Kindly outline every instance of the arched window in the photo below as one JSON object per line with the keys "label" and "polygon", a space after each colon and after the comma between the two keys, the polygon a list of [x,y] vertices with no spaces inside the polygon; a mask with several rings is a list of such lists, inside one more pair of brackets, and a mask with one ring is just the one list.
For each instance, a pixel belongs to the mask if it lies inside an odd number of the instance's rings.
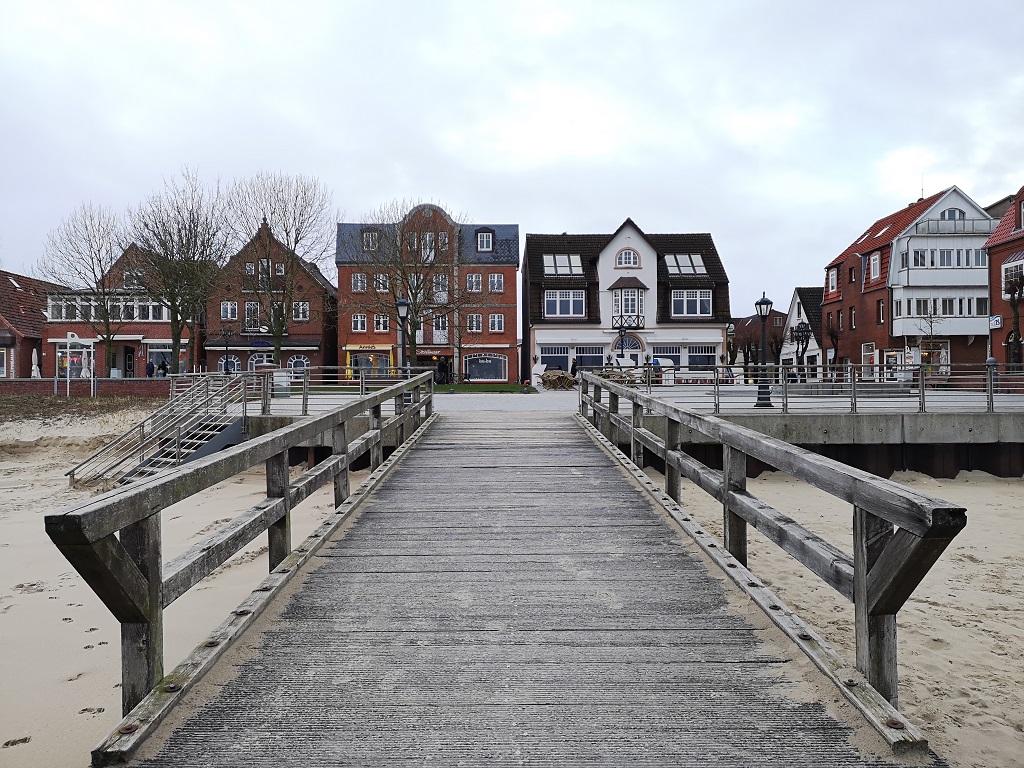
{"label": "arched window", "polygon": [[966,218],[965,211],[957,208],[948,208],[940,213],[940,219],[947,220],[962,220]]}
{"label": "arched window", "polygon": [[242,370],[240,358],[234,354],[222,355],[218,362],[218,372],[236,373]]}
{"label": "arched window", "polygon": [[639,255],[633,249],[624,249],[619,251],[616,257],[616,267],[639,267]]}
{"label": "arched window", "polygon": [[288,367],[292,372],[292,378],[296,380],[302,380],[304,369],[310,367],[310,360],[306,355],[298,354],[290,357],[287,363]]}
{"label": "arched window", "polygon": [[256,353],[251,355],[248,362],[248,371],[255,371],[257,365],[270,364],[274,364],[273,353]]}
{"label": "arched window", "polygon": [[488,353],[476,353],[463,356],[464,381],[507,381],[508,375],[507,368],[508,364],[506,355]]}

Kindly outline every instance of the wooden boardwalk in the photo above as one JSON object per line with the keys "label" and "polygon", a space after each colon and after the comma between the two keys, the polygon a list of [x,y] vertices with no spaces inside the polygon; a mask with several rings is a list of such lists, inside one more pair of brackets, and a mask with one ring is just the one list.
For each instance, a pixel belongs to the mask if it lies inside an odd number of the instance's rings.
{"label": "wooden boardwalk", "polygon": [[261,616],[261,631],[240,642],[142,750],[133,764],[143,766],[554,766],[883,766],[892,761],[864,755],[851,745],[853,730],[796,694],[791,653],[730,607],[722,583],[664,516],[567,413],[468,413],[443,416],[364,505],[360,518],[320,552],[311,572],[286,593],[279,609]]}

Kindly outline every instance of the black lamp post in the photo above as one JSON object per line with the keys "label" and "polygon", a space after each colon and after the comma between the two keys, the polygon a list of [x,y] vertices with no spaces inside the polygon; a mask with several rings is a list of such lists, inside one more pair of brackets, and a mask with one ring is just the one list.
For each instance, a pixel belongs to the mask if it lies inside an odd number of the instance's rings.
{"label": "black lamp post", "polygon": [[220,337],[223,342],[225,347],[223,360],[221,368],[223,373],[229,374],[233,371],[228,368],[230,364],[228,359],[229,349],[229,342],[233,335],[233,329],[226,325],[222,325],[219,331]]}
{"label": "black lamp post", "polygon": [[793,330],[793,334],[796,344],[796,349],[799,377],[800,382],[806,382],[805,362],[804,358],[807,350],[812,333],[809,324],[805,321],[800,321]]}
{"label": "black lamp post", "polygon": [[410,306],[409,300],[401,298],[396,301],[396,312],[398,317],[402,339],[402,366],[406,369],[407,378],[410,371],[407,348],[407,322]]}
{"label": "black lamp post", "polygon": [[761,368],[758,389],[758,394],[755,407],[772,407],[769,384],[767,378],[767,354],[766,331],[766,322],[774,303],[767,299],[763,291],[762,298],[755,302],[755,308],[761,321]]}
{"label": "black lamp post", "polygon": [[624,357],[624,347],[625,339],[627,332],[624,327],[620,327],[618,331],[620,340],[620,353],[619,357],[622,358]]}

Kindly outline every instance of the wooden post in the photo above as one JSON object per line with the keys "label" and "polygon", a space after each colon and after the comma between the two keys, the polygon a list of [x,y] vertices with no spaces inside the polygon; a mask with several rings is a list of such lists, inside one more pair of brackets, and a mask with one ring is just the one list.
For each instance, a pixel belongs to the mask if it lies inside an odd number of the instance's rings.
{"label": "wooden post", "polygon": [[[345,502],[350,494],[350,487],[348,462],[347,457],[334,478],[334,503],[336,508]],[[332,433],[332,451],[335,456],[347,454],[348,449],[347,426],[346,422],[341,422],[334,426]]]}
{"label": "wooden post", "polygon": [[681,426],[679,422],[667,416],[666,421],[665,450],[665,491],[677,503],[680,499],[680,485],[681,477],[678,467],[671,460],[670,454],[679,448]]}
{"label": "wooden post", "polygon": [[288,453],[287,449],[266,461],[267,498],[283,498],[285,502],[285,514],[268,528],[269,562],[269,570],[272,571],[287,557],[291,550],[290,514],[288,494],[289,479],[288,474]]}
{"label": "wooden post", "polygon": [[[591,422],[593,426],[601,432],[600,412],[597,408],[593,408],[591,414]],[[595,382],[593,393],[593,400],[596,405],[600,405],[602,400],[603,391],[601,386]]]}
{"label": "wooden post", "polygon": [[633,401],[632,406],[631,431],[630,437],[631,445],[631,458],[634,464],[641,469],[645,466],[644,461],[644,448],[643,444],[636,435],[636,431],[643,428],[643,406]]}
{"label": "wooden post", "polygon": [[[381,441],[378,438],[371,447],[370,452],[370,469],[373,471],[380,467],[383,462],[383,449]],[[379,404],[372,407],[370,419],[370,429],[380,432],[381,424],[381,407]]]}
{"label": "wooden post", "polygon": [[412,419],[412,432],[415,432],[421,424],[420,406],[422,401],[422,397],[421,392],[423,387],[418,385],[413,389],[412,404],[414,411]]}
{"label": "wooden post", "polygon": [[302,415],[305,416],[309,415],[309,384],[310,374],[309,367],[305,366],[303,368],[302,393]]}
{"label": "wooden post", "polygon": [[920,365],[918,369],[919,395],[919,412],[922,413],[926,412],[926,399],[925,395],[926,383],[926,378],[923,365]]}
{"label": "wooden post", "polygon": [[121,530],[120,543],[146,579],[148,590],[148,623],[121,623],[122,689],[122,715],[127,715],[149,692],[163,676],[163,595],[161,525],[159,510],[150,516]]}
{"label": "wooden post", "polygon": [[724,543],[727,550],[743,566],[747,566],[747,522],[742,518],[730,510],[728,502],[728,493],[746,490],[746,454],[739,450],[728,445],[723,445],[723,493],[725,497],[723,504]]}
{"label": "wooden post", "polygon": [[602,431],[606,438],[617,444],[618,443],[616,430],[617,428],[613,425],[612,414],[619,414],[619,397],[616,393],[609,391],[608,415],[606,429]]}
{"label": "wooden post", "polygon": [[405,391],[394,398],[394,410],[397,418],[395,436],[395,448],[399,447],[406,440],[406,432],[405,423],[401,418],[405,411]]}
{"label": "wooden post", "polygon": [[892,524],[859,507],[854,506],[853,535],[854,587],[856,658],[857,667],[865,676],[870,684],[894,706],[898,708],[897,639],[896,614],[870,615],[868,607],[870,599],[868,588],[868,577],[872,567],[894,535]]}
{"label": "wooden post", "polygon": [[585,377],[582,377],[580,393],[580,414],[584,419],[588,419],[588,408],[586,402],[586,398],[589,394],[589,383]]}

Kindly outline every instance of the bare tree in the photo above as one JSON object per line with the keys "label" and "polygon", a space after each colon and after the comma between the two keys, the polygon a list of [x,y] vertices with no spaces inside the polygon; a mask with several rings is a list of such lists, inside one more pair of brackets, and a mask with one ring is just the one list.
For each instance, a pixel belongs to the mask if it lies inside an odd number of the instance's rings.
{"label": "bare tree", "polygon": [[[307,176],[265,172],[234,183],[227,194],[227,221],[236,249],[245,249],[253,259],[254,273],[234,276],[243,287],[248,301],[257,304],[259,325],[273,336],[275,360],[279,362],[284,339],[297,302],[306,302],[313,313],[320,304],[311,293],[313,283],[302,276],[306,273],[320,280],[324,279],[320,269],[334,252],[335,216],[331,192],[318,180]],[[270,232],[260,229],[264,223]]]}
{"label": "bare tree", "polygon": [[839,367],[839,346],[843,333],[831,320],[831,312],[825,329],[825,333],[828,339],[832,349],[832,360],[833,378],[835,378],[835,374]]}
{"label": "bare tree", "polygon": [[192,169],[184,168],[179,179],[165,180],[163,191],[150,197],[130,213],[126,240],[136,245],[132,268],[138,272],[148,291],[166,304],[169,312],[172,352],[172,372],[178,373],[182,335],[186,327],[190,330],[188,360],[194,361],[206,302],[213,295],[220,271],[229,254],[230,242],[219,185],[205,186]]}
{"label": "bare tree", "polygon": [[86,322],[103,343],[106,371],[113,367],[113,338],[123,325],[121,306],[126,293],[139,293],[139,287],[129,277],[127,290],[125,282],[110,274],[124,252],[121,246],[123,225],[119,217],[110,209],[90,202],[79,207],[48,234],[43,258],[35,265],[35,272],[51,282],[68,286],[77,294],[64,304],[64,319]]}
{"label": "bare tree", "polygon": [[1022,350],[1020,320],[1020,304],[1024,291],[1024,277],[1018,276],[1005,280],[1004,291],[1008,298],[1012,314],[1012,327],[1007,339],[1007,361],[1011,371],[1020,371],[1022,364]]}
{"label": "bare tree", "polygon": [[[940,353],[944,348],[937,344],[935,340],[938,331],[945,318],[938,312],[938,299],[926,299],[927,303],[926,311],[918,316],[917,328],[921,336],[920,347],[922,355],[922,362],[925,353],[931,354]],[[932,362],[931,366],[948,365],[948,360],[943,363],[941,356],[938,363]],[[935,371],[943,375],[948,375],[948,368],[945,372]]]}
{"label": "bare tree", "polygon": [[400,299],[408,302],[409,356],[414,360],[416,356],[417,330],[431,331],[430,344],[454,347],[459,357],[465,333],[481,330],[467,327],[471,323],[483,323],[483,308],[495,303],[486,285],[482,285],[482,274],[463,267],[459,260],[461,229],[459,218],[451,217],[440,206],[405,200],[396,200],[385,204],[364,219],[357,231],[349,230],[349,236],[359,238],[358,242],[338,243],[344,253],[359,254],[357,265],[364,269],[368,282],[365,290],[353,290],[351,285],[339,285],[339,302],[351,309],[373,315],[387,316],[391,322],[397,322],[396,305]]}

